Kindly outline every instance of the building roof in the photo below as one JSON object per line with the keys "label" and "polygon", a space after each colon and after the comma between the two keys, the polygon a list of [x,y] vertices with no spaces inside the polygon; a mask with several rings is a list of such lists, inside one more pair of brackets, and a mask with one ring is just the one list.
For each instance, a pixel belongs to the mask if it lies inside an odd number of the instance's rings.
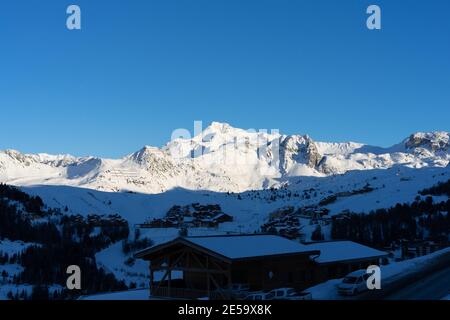
{"label": "building roof", "polygon": [[185,239],[197,245],[231,259],[238,259],[254,257],[304,253],[310,253],[315,250],[301,244],[279,236],[271,235],[250,235],[246,236],[224,236],[202,237],[190,237]]}
{"label": "building roof", "polygon": [[237,235],[215,236],[181,237],[171,241],[144,250],[134,255],[138,258],[143,258],[160,250],[172,245],[183,244],[193,246],[229,260],[237,260],[250,259],[260,257],[287,255],[319,255],[318,251],[309,247],[282,237],[273,235],[263,235],[258,234],[254,235]]}
{"label": "building roof", "polygon": [[321,264],[350,261],[364,260],[372,258],[379,258],[384,257],[388,255],[386,252],[377,250],[360,244],[355,242],[349,241],[333,241],[329,242],[321,242],[304,245],[311,250],[320,250],[320,255],[314,260]]}

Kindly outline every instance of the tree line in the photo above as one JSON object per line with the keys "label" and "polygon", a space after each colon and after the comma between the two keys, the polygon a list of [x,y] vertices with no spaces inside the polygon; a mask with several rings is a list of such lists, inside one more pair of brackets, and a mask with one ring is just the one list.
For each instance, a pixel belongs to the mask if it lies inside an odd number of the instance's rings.
{"label": "tree line", "polygon": [[[8,297],[16,299],[62,299],[73,298],[81,294],[124,290],[128,288],[123,281],[119,281],[111,274],[96,266],[95,253],[107,247],[113,243],[128,238],[129,232],[129,227],[127,222],[116,215],[107,217],[89,217],[85,218],[79,215],[54,215],[51,210],[46,210],[42,201],[39,197],[32,197],[14,187],[4,185],[0,185],[0,240],[7,238],[12,241],[18,240],[33,244],[20,253],[11,255],[4,253],[0,254],[0,264],[12,263],[19,264],[24,268],[23,272],[13,276],[11,283],[33,285],[33,291],[30,296],[25,292],[8,294]],[[78,265],[82,271],[82,292],[71,292],[64,290],[49,292],[49,287],[56,284],[64,287],[67,277],[66,270],[69,265]],[[37,215],[46,219],[39,219]]]}
{"label": "tree line", "polygon": [[[428,196],[424,199],[418,195],[413,203],[409,204],[398,204],[388,209],[380,209],[372,211],[368,213],[361,213],[349,212],[334,216],[332,222],[331,235],[333,239],[346,239],[377,247],[386,247],[397,241],[402,240],[416,241],[419,240],[429,240],[441,243],[448,243],[450,231],[450,200],[434,203],[432,197]],[[424,195],[436,192],[449,192],[450,183],[419,192]]]}

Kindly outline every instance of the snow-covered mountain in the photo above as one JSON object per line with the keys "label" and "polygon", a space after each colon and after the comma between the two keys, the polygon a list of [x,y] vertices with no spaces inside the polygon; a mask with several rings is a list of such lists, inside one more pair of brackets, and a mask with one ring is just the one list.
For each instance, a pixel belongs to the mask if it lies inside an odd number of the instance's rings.
{"label": "snow-covered mountain", "polygon": [[[79,216],[99,215],[103,216],[118,215],[127,221],[132,232],[142,223],[166,217],[174,206],[191,207],[195,204],[219,205],[223,212],[232,216],[234,220],[220,224],[217,228],[190,228],[189,235],[197,235],[259,232],[272,217],[284,212],[302,212],[299,229],[304,238],[309,240],[319,224],[326,240],[331,240],[331,224],[313,220],[314,212],[326,212],[329,217],[350,211],[359,213],[394,206],[398,203],[409,203],[420,196],[419,191],[450,179],[450,151],[449,132],[416,133],[390,148],[382,148],[353,142],[339,143],[318,142],[306,135],[284,135],[277,133],[251,132],[221,123],[213,123],[200,134],[190,139],[176,139],[159,148],[147,146],[121,159],[104,159],[96,157],[74,157],[69,155],[23,154],[17,151],[0,151],[0,182],[20,186],[22,191],[32,196],[39,196],[47,207],[68,215]],[[95,255],[97,265],[129,284],[133,282],[144,285],[148,280],[148,265],[141,260],[130,265],[130,255],[123,252],[123,245],[120,240]],[[178,236],[179,230],[175,227],[143,229],[142,238],[149,238],[157,244]],[[433,196],[433,201],[448,201],[448,196]]]}
{"label": "snow-covered mountain", "polygon": [[94,157],[74,157],[69,155],[25,154],[12,150],[0,151],[0,182],[23,186],[36,185],[60,185],[80,187],[105,191],[132,191],[150,194],[159,194],[178,187],[193,190],[204,190],[224,192],[241,192],[249,190],[257,190],[284,185],[296,177],[325,177],[357,170],[387,169],[399,165],[411,168],[436,167],[444,167],[448,165],[450,158],[449,132],[415,133],[400,143],[390,148],[382,148],[352,142],[340,143],[317,142],[307,135],[284,135],[277,133],[253,132],[236,128],[224,123],[214,122],[200,134],[190,139],[178,139],[171,141],[161,148],[147,146],[136,152],[121,159],[105,159]]}

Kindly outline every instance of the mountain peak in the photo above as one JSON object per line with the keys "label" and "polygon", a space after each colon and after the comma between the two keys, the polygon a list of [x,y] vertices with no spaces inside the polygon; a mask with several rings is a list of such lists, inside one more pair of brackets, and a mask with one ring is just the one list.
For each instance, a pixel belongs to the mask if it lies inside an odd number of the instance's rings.
{"label": "mountain peak", "polygon": [[163,152],[162,150],[156,147],[145,145],[145,146],[130,156],[133,159],[138,162],[145,162],[145,159],[147,159],[150,157],[157,155],[161,155]]}
{"label": "mountain peak", "polygon": [[445,150],[450,148],[450,138],[448,132],[440,131],[436,131],[432,132],[416,132],[406,139],[404,143],[407,149],[423,148],[432,151]]}
{"label": "mountain peak", "polygon": [[237,130],[241,130],[243,129],[238,129],[231,126],[230,124],[226,123],[216,122],[214,121],[207,127],[202,131],[201,135],[205,136],[206,135],[213,133],[219,134],[223,134],[228,132]]}
{"label": "mountain peak", "polygon": [[208,126],[208,128],[215,129],[223,129],[232,128],[230,124],[224,122],[220,122],[214,121]]}

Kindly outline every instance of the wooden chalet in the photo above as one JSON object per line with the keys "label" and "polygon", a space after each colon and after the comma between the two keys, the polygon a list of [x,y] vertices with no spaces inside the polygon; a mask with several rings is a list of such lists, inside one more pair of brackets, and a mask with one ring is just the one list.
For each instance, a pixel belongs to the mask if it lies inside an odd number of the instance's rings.
{"label": "wooden chalet", "polygon": [[[318,250],[311,250],[300,244],[278,236],[270,235],[235,235],[231,236],[180,237],[173,240],[142,251],[136,254],[136,258],[141,258],[150,262],[150,290],[152,296],[192,299],[206,297],[213,299],[231,299],[231,289],[233,284],[244,284],[249,285],[251,290],[271,289],[288,286],[302,289],[307,287],[312,281],[311,271],[313,262],[310,258],[319,255]],[[154,281],[154,273],[158,271],[163,271],[164,275],[159,283]],[[173,271],[182,271],[183,279],[172,279]]]}
{"label": "wooden chalet", "polygon": [[[200,237],[180,237],[168,242],[160,244],[137,253],[135,257],[150,261],[150,291],[152,296],[175,298],[195,299],[199,298],[220,299],[227,299],[234,298],[232,290],[233,285],[240,284],[248,285],[251,291],[268,290],[276,288],[291,287],[298,290],[302,290],[329,279],[342,277],[354,270],[365,268],[372,264],[379,264],[379,260],[388,254],[350,241],[341,241],[314,243],[306,245],[279,236],[255,234],[255,235],[206,236]],[[154,281],[155,272],[164,273],[160,281]],[[174,279],[173,274],[182,275],[182,279]]]}

